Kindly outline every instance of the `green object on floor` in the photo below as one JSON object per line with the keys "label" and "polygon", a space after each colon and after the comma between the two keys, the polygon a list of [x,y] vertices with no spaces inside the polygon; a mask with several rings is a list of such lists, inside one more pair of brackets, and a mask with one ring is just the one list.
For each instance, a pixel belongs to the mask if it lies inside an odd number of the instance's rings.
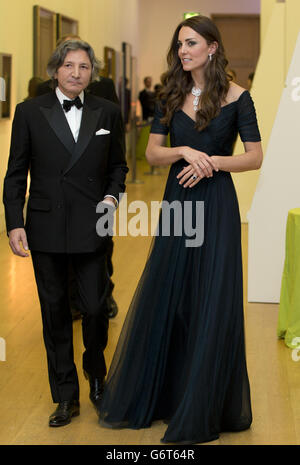
{"label": "green object on floor", "polygon": [[[145,159],[145,155],[146,149],[148,142],[151,126],[152,125],[148,125],[141,128],[140,129],[138,135],[136,149],[136,159],[139,160],[143,160]],[[166,146],[170,147],[170,143],[169,136],[168,134],[167,139]]]}
{"label": "green object on floor", "polygon": [[141,128],[137,139],[136,152],[136,158],[137,160],[141,160],[145,159],[145,155],[146,149],[148,142],[150,131],[151,126],[147,124],[147,126]]}
{"label": "green object on floor", "polygon": [[285,260],[281,288],[277,333],[278,337],[284,339],[287,346],[293,348],[300,345],[300,208],[296,208],[289,211],[288,214],[286,229]]}

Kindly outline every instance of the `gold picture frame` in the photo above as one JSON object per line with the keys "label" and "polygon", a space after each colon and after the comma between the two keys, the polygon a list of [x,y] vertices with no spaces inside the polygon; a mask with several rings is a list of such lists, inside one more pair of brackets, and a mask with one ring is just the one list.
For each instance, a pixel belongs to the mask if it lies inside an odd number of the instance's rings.
{"label": "gold picture frame", "polygon": [[79,24],[78,20],[73,19],[64,15],[58,13],[56,21],[57,25],[57,39],[69,35],[79,35]]}
{"label": "gold picture frame", "polygon": [[36,5],[33,7],[34,21],[34,49],[33,72],[33,76],[48,80],[47,70],[46,70],[48,61],[56,45],[57,25],[57,17],[56,13]]}
{"label": "gold picture frame", "polygon": [[116,86],[116,52],[113,48],[106,46],[104,48],[104,67],[101,73],[103,76],[112,79]]}
{"label": "gold picture frame", "polygon": [[0,83],[1,87],[0,110],[0,119],[6,118],[10,118],[11,114],[11,88],[12,66],[12,55],[5,53],[0,53],[0,75],[1,81]]}

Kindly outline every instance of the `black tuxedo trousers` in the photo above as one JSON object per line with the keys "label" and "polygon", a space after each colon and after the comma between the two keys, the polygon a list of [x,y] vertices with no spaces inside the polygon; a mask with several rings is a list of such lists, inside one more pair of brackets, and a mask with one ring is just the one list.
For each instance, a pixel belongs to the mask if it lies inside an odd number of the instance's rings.
{"label": "black tuxedo trousers", "polygon": [[82,332],[84,349],[82,367],[91,376],[103,379],[106,374],[106,366],[103,352],[107,344],[108,322],[105,301],[109,292],[109,284],[106,254],[100,253],[73,254],[51,253],[32,251],[32,258],[41,308],[43,325],[43,334],[47,355],[49,379],[53,401],[57,403],[66,400],[79,400],[79,389],[77,371],[74,361],[73,346],[73,324],[69,306],[68,289],[69,270],[71,265],[78,292],[79,302],[82,313]]}

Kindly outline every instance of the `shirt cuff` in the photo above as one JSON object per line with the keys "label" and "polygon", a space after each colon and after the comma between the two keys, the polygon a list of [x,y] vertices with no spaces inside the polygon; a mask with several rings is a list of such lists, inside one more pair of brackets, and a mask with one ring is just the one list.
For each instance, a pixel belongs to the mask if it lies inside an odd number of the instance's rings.
{"label": "shirt cuff", "polygon": [[112,195],[105,195],[104,198],[109,198],[113,199],[116,209],[118,206],[118,200]]}

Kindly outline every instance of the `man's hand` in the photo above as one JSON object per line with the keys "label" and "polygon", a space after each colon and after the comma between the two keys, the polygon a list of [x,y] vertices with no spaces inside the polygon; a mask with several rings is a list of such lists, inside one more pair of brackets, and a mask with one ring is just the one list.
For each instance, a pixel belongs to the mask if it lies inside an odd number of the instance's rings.
{"label": "man's hand", "polygon": [[[16,228],[9,231],[9,244],[14,254],[23,257],[28,257],[29,255],[28,253],[24,252],[24,250],[28,250],[28,246],[26,233],[24,228]],[[21,246],[20,244],[22,244],[22,248]]]}
{"label": "man's hand", "polygon": [[105,203],[114,207],[115,208],[117,208],[117,204],[115,199],[114,198],[110,196],[106,196],[102,201],[102,203]]}

